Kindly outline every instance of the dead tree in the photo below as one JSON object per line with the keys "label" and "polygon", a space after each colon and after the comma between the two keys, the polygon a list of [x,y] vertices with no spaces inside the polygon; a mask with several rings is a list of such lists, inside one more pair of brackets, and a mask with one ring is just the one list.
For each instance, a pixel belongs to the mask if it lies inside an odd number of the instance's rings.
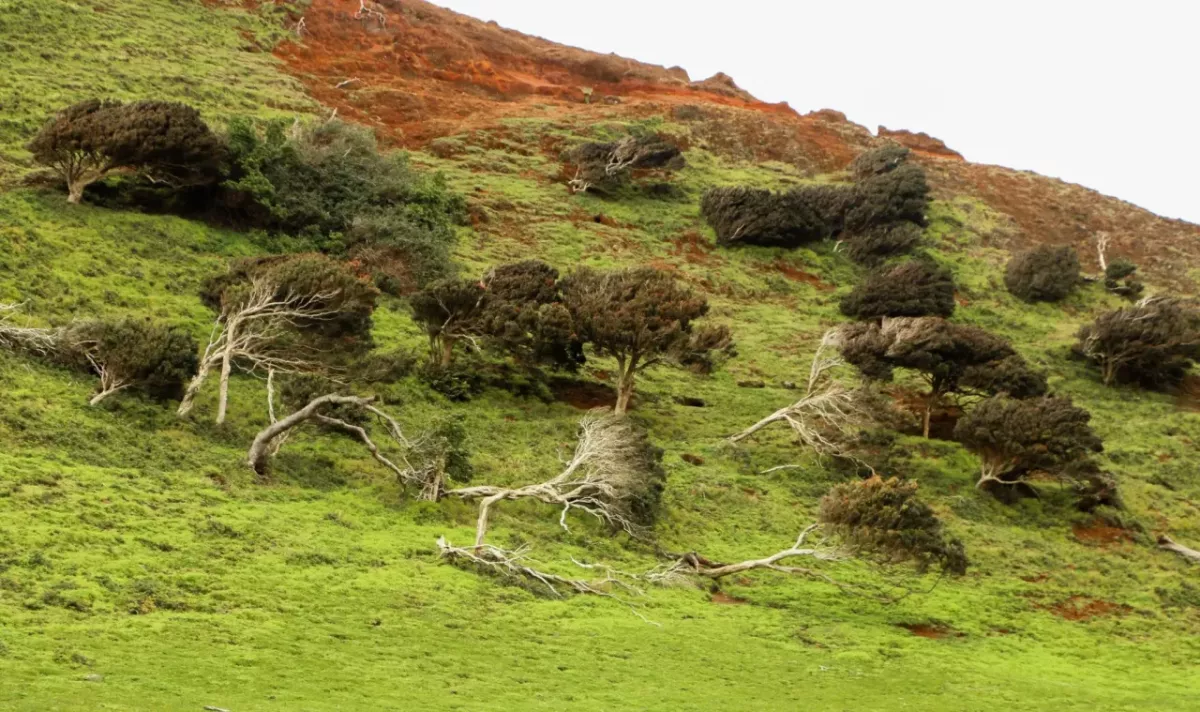
{"label": "dead tree", "polygon": [[735,574],[758,569],[763,569],[785,573],[812,576],[830,580],[827,576],[812,569],[781,564],[787,559],[804,558],[820,561],[838,561],[845,557],[835,550],[821,546],[805,547],[806,537],[821,525],[813,524],[805,528],[792,546],[766,557],[734,563],[723,563],[713,562],[695,553],[682,554],[674,561],[647,574],[648,581],[669,582],[683,576],[696,576],[716,580]]}
{"label": "dead tree", "polygon": [[387,17],[378,3],[365,0],[360,0],[360,9],[355,13],[354,18],[361,21],[367,26],[372,20],[377,23],[379,28],[386,28],[387,21]]}
{"label": "dead tree", "polygon": [[416,481],[416,471],[405,461],[406,467],[402,468],[385,456],[371,438],[366,429],[321,412],[335,406],[349,406],[361,408],[377,416],[386,424],[389,434],[397,443],[406,448],[410,445],[395,419],[377,407],[375,397],[342,396],[335,394],[329,394],[314,399],[302,408],[282,419],[276,420],[272,411],[272,423],[257,434],[248,452],[247,463],[258,475],[265,475],[269,470],[270,459],[278,452],[278,444],[294,429],[310,422],[315,422],[347,432],[363,442],[373,457],[396,475],[403,484]]}
{"label": "dead tree", "polygon": [[480,500],[475,545],[477,549],[484,545],[491,509],[496,503],[505,500],[533,499],[561,508],[559,524],[568,531],[567,516],[574,509],[591,515],[617,529],[636,535],[639,528],[630,511],[631,500],[637,497],[646,485],[645,462],[645,444],[626,419],[611,415],[589,414],[582,419],[579,426],[579,438],[572,456],[557,475],[544,482],[512,488],[483,485],[450,490],[444,494],[466,500]]}
{"label": "dead tree", "polygon": [[1101,273],[1105,272],[1108,266],[1106,254],[1110,239],[1108,234],[1104,232],[1100,232],[1097,236],[1097,243],[1098,261]]}
{"label": "dead tree", "polygon": [[1168,536],[1164,534],[1159,536],[1157,542],[1160,549],[1171,551],[1195,563],[1200,563],[1200,551],[1195,550],[1177,543]]}
{"label": "dead tree", "polygon": [[730,438],[730,442],[736,444],[775,423],[785,423],[792,428],[799,443],[810,448],[820,456],[851,457],[845,443],[854,430],[868,421],[869,417],[861,406],[859,392],[847,388],[833,377],[834,370],[846,363],[837,353],[837,331],[829,331],[824,336],[812,361],[804,395],[800,400],[775,412]]}
{"label": "dead tree", "polygon": [[16,326],[12,321],[13,316],[24,304],[12,303],[14,304],[0,304],[0,348],[16,351],[21,351],[36,355],[45,355],[56,349],[60,338],[60,331],[52,329]]}
{"label": "dead tree", "polygon": [[339,294],[337,290],[308,294],[289,291],[281,295],[277,286],[272,280],[260,278],[253,281],[245,299],[233,300],[224,306],[211,332],[209,341],[201,358],[197,375],[191,380],[177,412],[182,417],[193,408],[195,397],[213,371],[219,369],[220,376],[217,424],[223,423],[227,413],[229,379],[235,364],[249,372],[272,371],[290,373],[310,371],[316,368],[316,360],[294,353],[284,353],[278,348],[280,339],[301,320],[308,322],[335,318],[340,310],[329,306]]}

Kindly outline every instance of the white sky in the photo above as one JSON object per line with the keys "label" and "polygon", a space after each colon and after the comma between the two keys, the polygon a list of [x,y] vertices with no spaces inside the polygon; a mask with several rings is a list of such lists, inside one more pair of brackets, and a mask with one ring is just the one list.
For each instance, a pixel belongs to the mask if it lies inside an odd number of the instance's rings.
{"label": "white sky", "polygon": [[1200,222],[1200,0],[721,0],[606,0],[596,3],[555,0],[433,0],[445,7],[557,42],[667,66],[682,65],[695,80],[723,71],[764,102],[786,101],[800,113],[832,107],[874,131],[878,125],[928,132],[973,161],[1030,170],[1082,184],[1165,215]]}

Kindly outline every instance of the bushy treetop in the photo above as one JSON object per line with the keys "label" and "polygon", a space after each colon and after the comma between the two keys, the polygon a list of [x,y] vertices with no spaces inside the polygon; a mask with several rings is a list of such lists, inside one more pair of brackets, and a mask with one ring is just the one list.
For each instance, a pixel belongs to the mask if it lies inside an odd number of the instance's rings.
{"label": "bushy treetop", "polygon": [[889,142],[883,146],[863,152],[850,165],[851,172],[856,180],[863,180],[892,171],[906,163],[910,153],[908,148],[894,142]]}
{"label": "bushy treetop", "polygon": [[887,317],[951,316],[955,308],[955,287],[952,274],[947,268],[939,266],[930,260],[913,260],[876,269],[861,283],[841,300],[840,309],[847,316],[858,319],[873,319]]}
{"label": "bushy treetop", "polygon": [[1092,323],[1080,329],[1074,352],[1100,368],[1104,384],[1109,385],[1118,382],[1138,383],[1150,387],[1161,387],[1176,383],[1185,376],[1194,363],[1200,361],[1200,307],[1197,303],[1175,298],[1152,297],[1143,300],[1134,305],[1103,314]]}
{"label": "bushy treetop", "polygon": [[912,164],[904,164],[890,171],[864,179],[855,184],[852,201],[845,215],[844,228],[852,234],[859,234],[877,226],[903,222],[910,222],[920,226],[926,226],[926,214],[930,200],[930,191],[924,170],[919,166]]}
{"label": "bushy treetop", "polygon": [[1027,302],[1053,302],[1063,300],[1080,282],[1081,267],[1076,251],[1071,246],[1059,246],[1044,245],[1019,253],[1010,260],[1005,270],[1005,283],[1010,293]]}

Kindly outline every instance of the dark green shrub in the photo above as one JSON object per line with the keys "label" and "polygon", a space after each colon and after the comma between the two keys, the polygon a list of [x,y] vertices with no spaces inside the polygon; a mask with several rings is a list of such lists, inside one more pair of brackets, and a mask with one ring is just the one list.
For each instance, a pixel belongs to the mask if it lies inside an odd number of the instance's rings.
{"label": "dark green shrub", "polygon": [[70,203],[79,203],[86,187],[110,174],[122,172],[134,172],[175,184],[189,184],[215,181],[225,152],[222,141],[211,132],[196,110],[183,104],[158,101],[142,101],[130,104],[92,99],[67,107],[47,123],[27,147],[36,161],[53,169],[67,183]]}
{"label": "dark green shrub", "polygon": [[1145,285],[1136,277],[1137,265],[1130,261],[1123,259],[1118,259],[1109,264],[1105,271],[1105,286],[1107,290],[1131,300],[1136,300],[1144,291]]}
{"label": "dark green shrub", "polygon": [[1150,387],[1164,387],[1178,383],[1200,358],[1200,308],[1194,303],[1172,298],[1147,298],[1132,306],[1105,313],[1080,330],[1073,350],[1076,355],[1099,367],[1104,384],[1135,383]]}
{"label": "dark green shrub", "polygon": [[75,324],[63,332],[57,357],[63,365],[100,376],[100,387],[91,402],[95,405],[113,393],[127,389],[137,390],[157,400],[176,400],[181,398],[187,382],[196,374],[199,360],[197,341],[186,330],[138,319],[126,319],[112,321],[91,321]]}
{"label": "dark green shrub", "polygon": [[1037,471],[1061,477],[1078,471],[1066,467],[1102,450],[1102,443],[1089,426],[1090,414],[1084,409],[1074,406],[1069,398],[1048,396],[1042,398],[1018,400],[1001,397],[990,398],[978,404],[955,426],[955,438],[981,459],[981,477],[976,487],[989,489],[1019,484],[1029,485],[1027,478]]}
{"label": "dark green shrub", "polygon": [[883,146],[863,152],[850,164],[850,171],[856,180],[863,180],[892,171],[906,163],[910,153],[909,149],[897,143],[889,142]]}
{"label": "dark green shrub", "polygon": [[747,244],[765,246],[794,247],[831,237],[839,230],[845,202],[849,195],[847,189],[837,186],[811,186],[776,194],[768,190],[742,187],[715,188],[706,192],[701,201],[701,213],[717,234],[718,242],[725,245]]}
{"label": "dark green shrub", "polygon": [[904,164],[888,172],[864,179],[855,184],[850,202],[845,214],[844,229],[852,234],[861,234],[875,227],[902,222],[910,222],[923,227],[926,223],[926,213],[930,200],[930,192],[925,173],[921,167],[913,164]]}
{"label": "dark green shrub", "polygon": [[568,184],[574,192],[594,192],[609,196],[615,196],[631,184],[634,170],[656,169],[677,170],[686,165],[681,150],[674,142],[655,135],[628,136],[618,141],[599,143],[585,143],[566,152],[563,158],[577,170]]}
{"label": "dark green shrub", "polygon": [[819,521],[853,547],[891,562],[912,560],[922,572],[934,565],[949,573],[960,575],[965,573],[969,563],[962,542],[945,537],[942,523],[930,507],[917,497],[917,482],[874,476],[869,479],[835,486],[820,502]]}
{"label": "dark green shrub", "polygon": [[922,236],[922,228],[918,225],[909,221],[871,227],[864,232],[846,237],[843,243],[844,250],[849,258],[856,263],[867,266],[875,266],[891,258],[907,254],[919,244]]}
{"label": "dark green shrub", "polygon": [[955,287],[952,274],[948,269],[928,260],[913,260],[908,262],[876,269],[861,283],[841,300],[840,309],[845,316],[858,319],[875,319],[884,317],[951,316],[955,308]]}
{"label": "dark green shrub", "polygon": [[1054,302],[1063,300],[1079,284],[1081,268],[1077,253],[1072,247],[1044,245],[1015,255],[1008,263],[1005,274],[1005,283],[1010,293],[1026,302]]}

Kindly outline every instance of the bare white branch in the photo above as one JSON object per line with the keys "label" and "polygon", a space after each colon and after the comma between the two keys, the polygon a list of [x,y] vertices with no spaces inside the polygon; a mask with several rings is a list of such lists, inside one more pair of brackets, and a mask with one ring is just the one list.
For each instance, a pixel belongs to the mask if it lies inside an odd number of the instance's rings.
{"label": "bare white branch", "polygon": [[1195,550],[1177,543],[1170,537],[1164,534],[1159,537],[1157,542],[1160,549],[1171,551],[1195,563],[1200,563],[1200,551]]}

